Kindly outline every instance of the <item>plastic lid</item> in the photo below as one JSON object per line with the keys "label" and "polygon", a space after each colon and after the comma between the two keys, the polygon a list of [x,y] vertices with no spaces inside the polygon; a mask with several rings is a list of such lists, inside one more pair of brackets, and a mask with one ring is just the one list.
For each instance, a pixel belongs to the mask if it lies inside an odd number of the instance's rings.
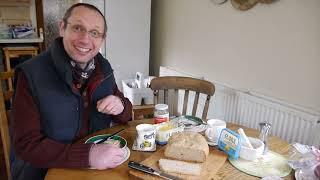
{"label": "plastic lid", "polygon": [[168,105],[166,104],[156,104],[155,107],[156,110],[164,110],[168,109]]}

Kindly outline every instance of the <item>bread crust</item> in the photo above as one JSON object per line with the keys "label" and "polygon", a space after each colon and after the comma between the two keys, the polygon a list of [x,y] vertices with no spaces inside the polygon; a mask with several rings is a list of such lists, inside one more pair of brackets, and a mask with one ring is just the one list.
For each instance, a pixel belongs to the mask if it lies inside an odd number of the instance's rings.
{"label": "bread crust", "polygon": [[159,163],[160,170],[169,173],[173,173],[182,174],[199,176],[201,174],[202,164],[204,163],[196,163],[181,161],[177,160],[165,159],[161,159],[160,158]]}
{"label": "bread crust", "polygon": [[201,134],[194,132],[180,132],[182,133],[177,133],[173,135],[169,138],[168,143],[165,150],[164,155],[169,158],[179,160],[193,162],[205,162],[208,156],[209,152],[209,147],[205,139]]}

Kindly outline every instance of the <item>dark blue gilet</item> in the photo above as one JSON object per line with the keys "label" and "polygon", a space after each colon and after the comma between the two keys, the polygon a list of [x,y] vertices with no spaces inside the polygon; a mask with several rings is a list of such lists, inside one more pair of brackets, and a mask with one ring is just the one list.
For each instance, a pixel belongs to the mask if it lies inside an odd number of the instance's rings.
{"label": "dark blue gilet", "polygon": [[[70,60],[71,60],[64,50],[62,44],[62,39],[57,39],[47,52],[45,52],[34,58],[25,62],[16,68],[16,75],[19,71],[23,71],[27,78],[31,93],[40,113],[40,121],[43,132],[48,138],[64,143],[72,143],[81,128],[82,121],[83,105],[82,99],[80,94],[72,90],[72,76]],[[102,76],[96,77],[94,82],[93,82],[88,85],[91,109],[89,116],[90,122],[89,128],[91,133],[110,126],[111,116],[100,113],[96,110],[96,102],[103,97],[113,94],[113,90],[115,87],[115,82],[112,69],[108,61],[99,54],[94,58],[101,66],[102,72]],[[13,151],[12,154],[12,175],[16,177],[20,176],[21,177],[15,179],[25,179],[26,177],[22,178],[22,176],[28,176],[34,174],[36,175],[32,177],[37,179],[37,173],[42,174],[46,172],[46,169],[37,168],[22,160],[15,156]],[[23,175],[21,173],[21,171],[25,171]],[[19,172],[19,174],[14,174]]]}

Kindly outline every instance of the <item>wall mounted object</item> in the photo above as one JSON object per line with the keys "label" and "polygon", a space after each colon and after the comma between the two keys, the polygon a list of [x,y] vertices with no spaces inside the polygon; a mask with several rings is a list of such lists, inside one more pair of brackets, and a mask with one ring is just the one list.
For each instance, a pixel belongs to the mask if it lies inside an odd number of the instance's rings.
{"label": "wall mounted object", "polygon": [[219,5],[224,3],[228,0],[211,0],[212,3]]}
{"label": "wall mounted object", "polygon": [[234,8],[244,11],[250,9],[255,6],[258,2],[258,0],[231,0],[231,3]]}
{"label": "wall mounted object", "polygon": [[234,8],[238,9],[243,11],[248,10],[255,6],[257,3],[270,4],[277,1],[278,0],[231,0],[231,3]]}

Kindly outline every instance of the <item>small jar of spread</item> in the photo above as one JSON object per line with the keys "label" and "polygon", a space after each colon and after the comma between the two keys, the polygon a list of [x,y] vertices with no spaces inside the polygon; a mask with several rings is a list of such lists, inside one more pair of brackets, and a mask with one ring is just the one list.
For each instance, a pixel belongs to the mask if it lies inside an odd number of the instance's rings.
{"label": "small jar of spread", "polygon": [[155,124],[156,124],[164,122],[169,121],[169,116],[168,105],[166,104],[156,104],[155,107],[154,116],[154,120]]}

